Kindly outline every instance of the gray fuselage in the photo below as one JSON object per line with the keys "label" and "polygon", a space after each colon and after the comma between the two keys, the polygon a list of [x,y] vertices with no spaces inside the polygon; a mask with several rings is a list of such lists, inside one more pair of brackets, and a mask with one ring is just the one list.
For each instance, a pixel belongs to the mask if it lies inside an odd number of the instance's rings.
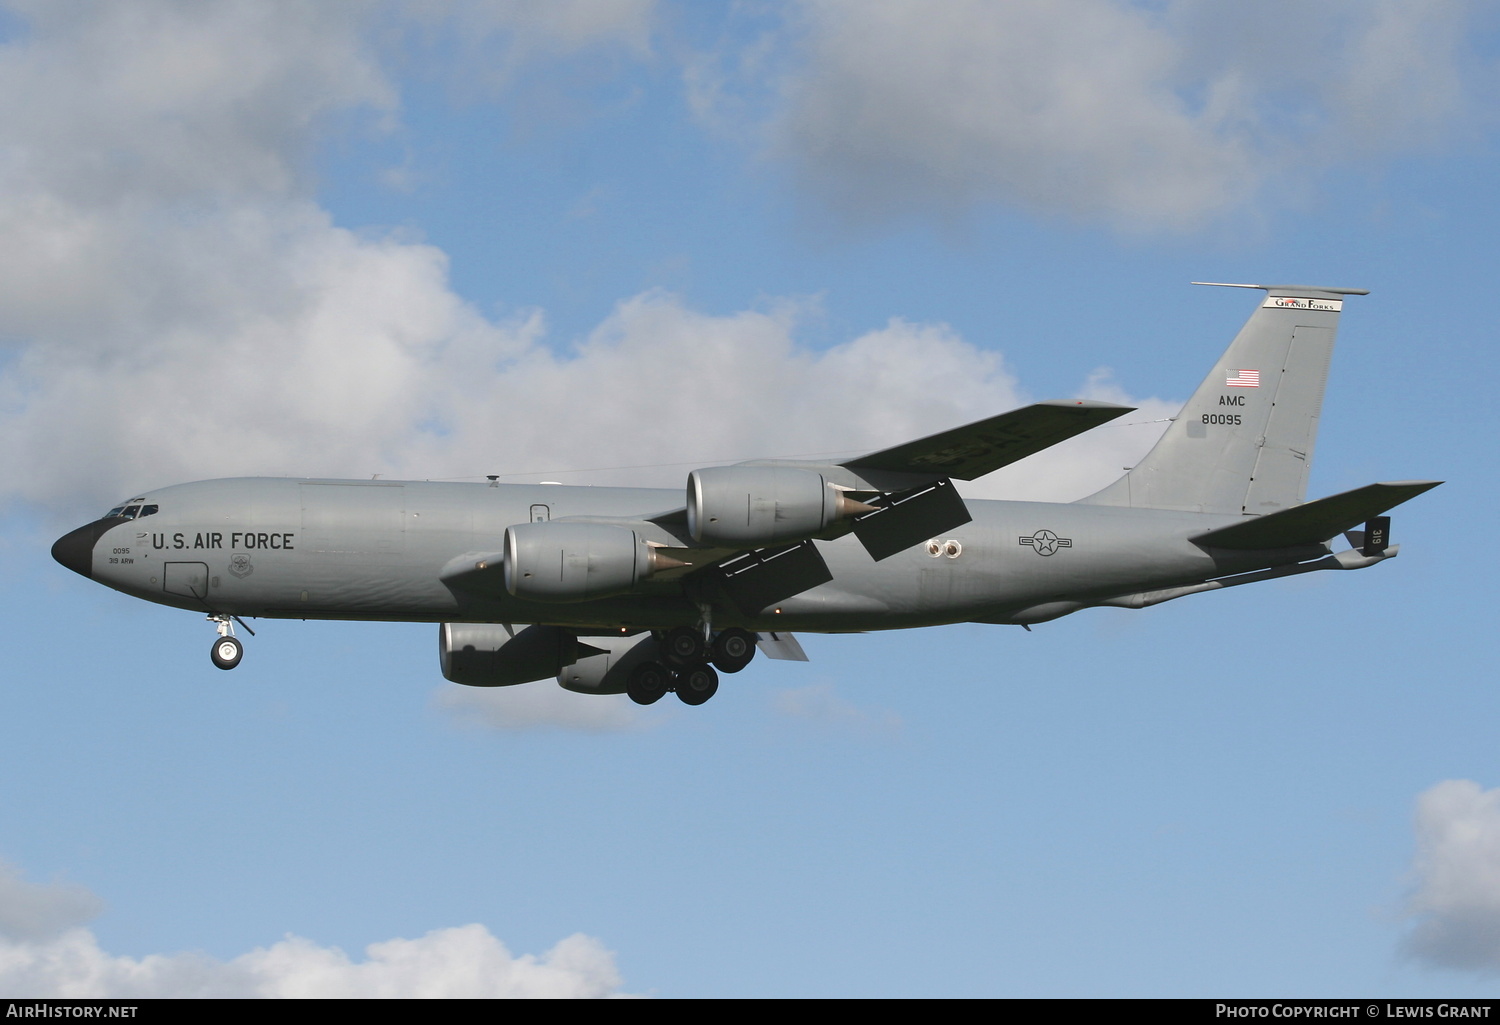
{"label": "gray fuselage", "polygon": [[[169,486],[143,496],[139,506],[157,511],[134,519],[101,520],[83,529],[93,536],[92,549],[78,549],[74,568],[125,594],[184,609],[245,617],[443,622],[542,623],[588,630],[661,629],[697,622],[702,611],[679,581],[644,581],[635,593],[600,600],[546,603],[516,599],[501,585],[455,587],[445,582],[444,567],[497,557],[506,526],[543,520],[597,516],[645,521],[683,506],[681,491],[569,486],[243,478]],[[816,543],[834,578],[750,617],[728,605],[711,610],[715,624],[743,626],[752,630],[862,631],[964,622],[1037,622],[1115,596],[1185,584],[1306,559],[1328,549],[1242,552],[1207,550],[1188,540],[1239,517],[1091,505],[969,500],[972,522],[877,563],[852,536]],[[677,536],[646,521],[664,545],[679,544]]]}

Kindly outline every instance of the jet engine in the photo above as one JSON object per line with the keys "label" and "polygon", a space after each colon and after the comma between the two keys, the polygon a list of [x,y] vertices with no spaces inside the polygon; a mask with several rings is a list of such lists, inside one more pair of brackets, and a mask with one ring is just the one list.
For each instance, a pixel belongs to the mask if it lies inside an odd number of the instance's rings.
{"label": "jet engine", "polygon": [[828,484],[820,472],[797,467],[733,465],[699,469],[689,474],[687,489],[687,517],[690,535],[699,543],[737,547],[750,545],[759,546],[804,539],[820,533],[837,520],[872,511],[873,507],[854,501]]}
{"label": "jet engine", "polygon": [[613,524],[556,522],[521,523],[505,529],[504,580],[510,594],[526,600],[554,603],[586,601],[630,592],[640,582],[659,570],[684,565],[657,552],[628,527]]}
{"label": "jet engine", "polygon": [[583,649],[572,632],[555,626],[531,625],[518,631],[501,624],[444,623],[440,625],[439,640],[440,662],[443,676],[453,682],[470,686],[488,687],[507,686],[530,682],[556,675],[575,663],[582,653],[591,653],[590,649]]}

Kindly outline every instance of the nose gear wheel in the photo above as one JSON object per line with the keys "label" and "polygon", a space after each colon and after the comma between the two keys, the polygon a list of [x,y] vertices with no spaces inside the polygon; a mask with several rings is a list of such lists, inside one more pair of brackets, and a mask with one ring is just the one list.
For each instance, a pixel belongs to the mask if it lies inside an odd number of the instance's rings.
{"label": "nose gear wheel", "polygon": [[221,670],[230,670],[236,667],[243,657],[243,646],[237,638],[226,635],[215,640],[210,653],[213,664]]}

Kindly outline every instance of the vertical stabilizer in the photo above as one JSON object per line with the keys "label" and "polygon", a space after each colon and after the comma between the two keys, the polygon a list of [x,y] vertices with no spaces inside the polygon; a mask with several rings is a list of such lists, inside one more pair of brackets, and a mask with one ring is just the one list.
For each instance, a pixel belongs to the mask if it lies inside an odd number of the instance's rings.
{"label": "vertical stabilizer", "polygon": [[1325,287],[1242,285],[1266,290],[1267,296],[1151,452],[1121,479],[1081,502],[1092,504],[1185,510],[1209,513],[1261,515],[1300,504],[1304,499],[1333,344],[1344,296],[1368,294],[1365,290]]}

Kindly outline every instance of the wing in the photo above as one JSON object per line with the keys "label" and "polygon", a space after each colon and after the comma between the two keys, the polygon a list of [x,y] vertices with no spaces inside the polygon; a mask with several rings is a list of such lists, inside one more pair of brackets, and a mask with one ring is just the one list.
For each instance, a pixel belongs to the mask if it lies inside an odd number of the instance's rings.
{"label": "wing", "polygon": [[1089,400],[1053,400],[1035,404],[848,461],[840,465],[856,471],[866,469],[972,480],[1027,457],[1134,410],[1130,407]]}
{"label": "wing", "polygon": [[[1132,411],[1132,407],[1087,400],[1054,400],[1022,408],[823,469],[812,464],[794,464],[811,470],[848,471],[856,491],[866,496],[865,512],[801,542],[754,550],[717,562],[721,586],[742,609],[759,609],[833,578],[811,539],[830,539],[851,530],[875,561],[880,561],[971,520],[971,516],[949,478],[974,479]],[[678,532],[685,528],[686,516],[676,511],[651,519],[656,524]],[[705,561],[678,550],[663,553],[701,567]]]}

